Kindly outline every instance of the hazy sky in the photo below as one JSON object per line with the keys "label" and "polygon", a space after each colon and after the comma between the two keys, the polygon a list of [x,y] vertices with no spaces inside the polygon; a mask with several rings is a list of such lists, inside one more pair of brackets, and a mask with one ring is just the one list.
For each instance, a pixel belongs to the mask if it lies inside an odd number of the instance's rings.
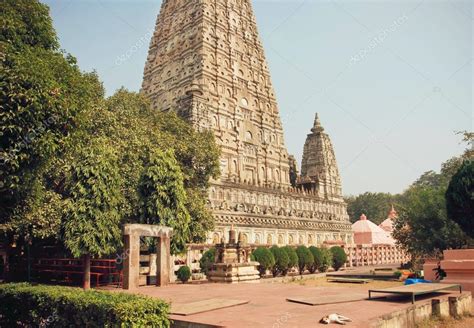
{"label": "hazy sky", "polygon": [[[430,169],[438,170],[442,162],[455,155],[459,155],[464,148],[455,132],[462,130],[473,130],[473,1],[318,1],[314,0],[268,1],[253,0],[253,4],[279,105],[288,149],[300,163],[304,141],[312,125],[314,113],[318,112],[324,125],[334,144],[345,194],[358,194],[366,191],[401,192],[422,173]],[[139,91],[150,38],[162,0],[43,0],[49,5],[62,48],[76,56],[81,68],[86,71],[97,70],[110,96],[120,86]]]}

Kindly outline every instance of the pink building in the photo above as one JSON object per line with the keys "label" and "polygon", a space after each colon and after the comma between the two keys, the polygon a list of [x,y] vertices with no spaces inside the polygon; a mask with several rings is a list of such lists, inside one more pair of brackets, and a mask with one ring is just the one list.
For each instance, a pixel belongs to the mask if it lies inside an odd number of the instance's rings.
{"label": "pink building", "polygon": [[354,234],[354,243],[357,244],[387,245],[395,245],[395,240],[391,236],[391,230],[389,233],[369,220],[367,218],[365,214],[362,214],[359,220],[352,225],[352,229]]}
{"label": "pink building", "polygon": [[406,254],[397,247],[395,241],[391,235],[393,228],[393,221],[397,215],[392,205],[392,208],[387,219],[379,226],[367,219],[366,215],[361,215],[360,219],[351,226],[354,234],[354,245],[347,245],[345,248],[348,255],[349,266],[365,266],[389,264],[399,264],[408,260]]}

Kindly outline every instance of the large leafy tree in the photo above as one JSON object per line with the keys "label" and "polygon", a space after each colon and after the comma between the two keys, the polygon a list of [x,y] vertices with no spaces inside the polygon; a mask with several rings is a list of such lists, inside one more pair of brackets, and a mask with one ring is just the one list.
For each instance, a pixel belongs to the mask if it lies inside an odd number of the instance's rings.
{"label": "large leafy tree", "polygon": [[80,147],[70,166],[65,191],[67,198],[64,221],[62,225],[64,244],[74,257],[84,257],[84,289],[90,288],[90,262],[91,256],[100,257],[112,254],[121,241],[120,220],[120,214],[117,206],[122,202],[121,183],[116,156],[112,149],[107,145],[107,140],[97,139],[88,142],[87,146]]}
{"label": "large leafy tree", "polygon": [[142,200],[141,207],[141,222],[148,224],[159,224],[172,227],[174,232],[171,244],[171,252],[174,254],[184,251],[186,242],[189,242],[189,224],[191,220],[189,213],[186,207],[186,195],[183,184],[183,176],[172,150],[164,151],[156,150],[150,157],[148,165],[143,173],[139,186],[139,190]]}
{"label": "large leafy tree", "polygon": [[[163,164],[150,156],[172,147],[176,160],[171,179],[181,174],[182,182],[176,184],[177,190],[169,189],[167,195],[160,195],[161,199],[180,194],[180,217],[159,219],[163,223],[175,224],[175,251],[182,250],[184,242],[203,242],[207,231],[213,227],[213,219],[205,204],[210,178],[219,176],[219,150],[214,141],[212,133],[195,131],[192,126],[172,113],[162,113],[151,109],[147,100],[143,95],[121,90],[108,99],[104,99],[104,90],[95,73],[82,73],[74,58],[61,52],[46,6],[35,0],[5,0],[0,9],[2,19],[0,47],[0,107],[0,229],[29,238],[57,238],[62,227],[62,241],[74,256],[92,255],[101,257],[114,249],[120,223],[137,221],[145,211],[143,205],[158,199],[156,193],[140,194],[144,177],[151,178],[154,169]],[[91,184],[87,175],[98,169],[104,169],[100,187],[95,183]],[[96,234],[79,238],[78,234],[97,224]],[[91,197],[101,198],[110,195],[104,205],[91,201]],[[162,213],[155,212],[149,219],[158,219],[157,215]],[[189,214],[182,214],[183,205]],[[118,196],[124,201],[114,202]],[[107,225],[109,230],[100,229]]]}
{"label": "large leafy tree", "polygon": [[395,226],[393,234],[399,245],[403,248],[415,258],[429,256],[439,256],[443,250],[450,248],[459,248],[466,244],[466,238],[459,226],[447,217],[446,209],[445,196],[446,187],[413,186],[404,193],[404,208],[400,209],[399,213],[399,217],[395,222]]}
{"label": "large leafy tree", "polygon": [[397,197],[400,204],[399,208],[399,217],[395,223],[395,230],[393,234],[399,245],[412,255],[413,258],[420,258],[430,256],[439,256],[443,250],[451,248],[460,248],[468,243],[466,236],[458,225],[448,217],[446,209],[446,200],[445,196],[449,182],[453,176],[459,169],[463,162],[463,157],[454,157],[442,163],[440,172],[432,171],[428,171],[423,174],[401,195]]}
{"label": "large leafy tree", "polygon": [[113,96],[106,100],[104,110],[91,112],[91,118],[87,120],[89,133],[109,138],[114,147],[118,149],[120,172],[124,181],[123,188],[126,200],[121,206],[124,222],[135,222],[137,218],[143,216],[143,208],[140,206],[148,201],[138,191],[138,187],[143,174],[143,168],[149,165],[149,154],[168,149],[173,149],[175,158],[182,175],[185,194],[184,201],[191,218],[186,242],[204,242],[207,232],[213,228],[214,219],[206,205],[207,194],[210,178],[216,178],[219,173],[219,149],[215,142],[212,133],[208,131],[201,132],[197,131],[189,124],[172,112],[166,113],[151,109],[147,100],[143,95],[120,89]]}
{"label": "large leafy tree", "polygon": [[95,74],[84,74],[79,69],[74,58],[63,54],[60,50],[47,7],[37,1],[21,0],[4,0],[0,9],[2,21],[0,40],[0,160],[0,223],[3,230],[14,231],[20,235],[25,235],[43,237],[56,235],[61,205],[61,196],[52,191],[51,186],[58,181],[44,180],[45,172],[56,165],[56,158],[70,145],[71,133],[79,123],[84,112],[94,106],[103,96],[103,90]]}
{"label": "large leafy tree", "polygon": [[465,161],[461,167],[451,180],[446,193],[446,201],[448,217],[458,224],[465,233],[472,238],[474,238],[474,161]]}

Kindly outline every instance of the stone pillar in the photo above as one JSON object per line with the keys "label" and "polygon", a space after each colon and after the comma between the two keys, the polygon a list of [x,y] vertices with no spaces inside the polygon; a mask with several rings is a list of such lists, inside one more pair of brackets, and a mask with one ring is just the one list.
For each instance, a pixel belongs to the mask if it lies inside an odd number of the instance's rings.
{"label": "stone pillar", "polygon": [[139,288],[139,277],[140,243],[140,236],[133,234],[130,235],[124,235],[125,243],[125,250],[128,250],[128,254],[126,254],[124,263],[123,272],[123,288],[127,290]]}
{"label": "stone pillar", "polygon": [[157,275],[157,286],[165,286],[169,284],[170,280],[170,271],[171,267],[170,260],[171,256],[170,251],[170,240],[169,236],[163,236],[158,238],[157,239],[157,243],[156,247],[157,251],[157,266],[158,270]]}

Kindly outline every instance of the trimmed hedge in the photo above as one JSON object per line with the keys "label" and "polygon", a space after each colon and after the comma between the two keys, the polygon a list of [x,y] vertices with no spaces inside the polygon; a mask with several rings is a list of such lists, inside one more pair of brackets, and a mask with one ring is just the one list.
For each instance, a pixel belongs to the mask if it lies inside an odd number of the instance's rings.
{"label": "trimmed hedge", "polygon": [[300,274],[301,276],[305,271],[306,269],[310,270],[314,263],[314,258],[312,254],[309,249],[305,246],[298,246],[296,250],[296,251],[298,258],[298,266]]}
{"label": "trimmed hedge", "polygon": [[252,254],[252,259],[258,262],[259,262],[258,270],[259,270],[261,276],[264,276],[266,274],[266,270],[272,269],[274,267],[275,263],[275,259],[272,253],[268,248],[264,247],[259,247],[253,251]]}
{"label": "trimmed hedge", "polygon": [[322,255],[320,249],[314,246],[311,246],[308,248],[311,253],[312,253],[314,260],[313,265],[309,268],[310,273],[315,273],[318,269],[322,262]]}
{"label": "trimmed hedge", "polygon": [[333,267],[335,271],[337,271],[342,267],[343,267],[347,260],[347,256],[345,252],[342,248],[338,246],[333,246],[330,250],[332,254],[332,267]]}
{"label": "trimmed hedge", "polygon": [[282,247],[282,251],[283,249],[287,254],[289,258],[288,268],[287,272],[284,273],[285,276],[286,274],[286,273],[294,267],[298,265],[298,257],[294,248],[290,246],[287,245],[287,246]]}
{"label": "trimmed hedge", "polygon": [[169,315],[170,305],[164,301],[147,297],[130,294],[91,290],[85,291],[79,288],[39,285],[32,285],[25,283],[0,285],[0,327],[32,326],[65,327],[170,327]]}
{"label": "trimmed hedge", "polygon": [[275,277],[279,274],[285,274],[288,270],[289,258],[287,252],[281,248],[277,247],[279,246],[273,245],[270,249],[275,259],[275,264],[272,269],[273,276]]}
{"label": "trimmed hedge", "polygon": [[321,262],[319,263],[318,270],[320,272],[325,272],[331,267],[333,263],[332,252],[328,249],[323,247],[319,249],[321,256],[320,260]]}
{"label": "trimmed hedge", "polygon": [[191,277],[191,271],[189,267],[187,266],[183,266],[179,268],[176,274],[178,279],[183,283],[186,283]]}
{"label": "trimmed hedge", "polygon": [[202,274],[203,273],[208,276],[208,272],[211,271],[212,267],[215,262],[216,249],[215,248],[211,248],[205,252],[204,253],[201,259],[199,261]]}

